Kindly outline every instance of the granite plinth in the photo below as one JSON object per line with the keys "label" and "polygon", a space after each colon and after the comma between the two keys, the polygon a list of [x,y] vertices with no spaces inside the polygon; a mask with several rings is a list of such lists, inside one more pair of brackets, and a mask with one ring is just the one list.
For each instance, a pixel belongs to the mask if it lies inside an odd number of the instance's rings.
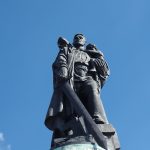
{"label": "granite plinth", "polygon": [[95,144],[70,144],[72,145],[67,145],[53,149],[54,150],[106,150],[102,148]]}

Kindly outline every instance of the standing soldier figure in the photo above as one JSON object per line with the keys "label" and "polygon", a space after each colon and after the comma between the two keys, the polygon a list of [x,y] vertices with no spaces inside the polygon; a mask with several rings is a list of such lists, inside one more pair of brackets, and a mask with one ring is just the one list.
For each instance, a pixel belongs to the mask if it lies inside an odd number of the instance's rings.
{"label": "standing soldier figure", "polygon": [[[58,46],[60,50],[54,63],[53,64],[53,71],[54,91],[48,111],[46,117],[45,124],[49,129],[54,131],[52,145],[53,147],[57,143],[54,139],[80,136],[84,135],[80,128],[77,127],[76,123],[71,122],[71,120],[76,120],[81,116],[78,116],[78,112],[75,111],[72,105],[62,91],[61,88],[64,82],[69,82],[72,88],[78,96],[82,103],[85,107],[95,123],[98,124],[105,124],[108,122],[103,107],[100,97],[100,91],[109,75],[109,69],[107,64],[102,53],[97,49],[95,45],[89,44],[85,47],[86,40],[83,34],[75,34],[73,41],[73,45],[71,44],[65,39],[61,37],[58,40]],[[85,121],[81,121],[82,126],[84,126],[83,123]]]}

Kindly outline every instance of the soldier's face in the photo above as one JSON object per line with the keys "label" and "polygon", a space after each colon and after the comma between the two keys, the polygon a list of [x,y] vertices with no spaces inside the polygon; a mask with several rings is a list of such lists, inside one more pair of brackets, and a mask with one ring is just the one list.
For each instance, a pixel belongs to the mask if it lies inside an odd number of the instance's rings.
{"label": "soldier's face", "polygon": [[76,35],[74,38],[74,44],[75,44],[79,45],[84,46],[86,41],[84,36],[82,35]]}

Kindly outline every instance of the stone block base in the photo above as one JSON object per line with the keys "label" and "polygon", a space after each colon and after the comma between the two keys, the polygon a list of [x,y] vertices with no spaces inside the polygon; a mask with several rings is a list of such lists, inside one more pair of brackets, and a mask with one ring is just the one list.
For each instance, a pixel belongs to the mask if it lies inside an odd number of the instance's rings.
{"label": "stone block base", "polygon": [[104,150],[104,149],[95,144],[70,144],[72,145],[67,145],[63,146],[53,149],[54,150]]}

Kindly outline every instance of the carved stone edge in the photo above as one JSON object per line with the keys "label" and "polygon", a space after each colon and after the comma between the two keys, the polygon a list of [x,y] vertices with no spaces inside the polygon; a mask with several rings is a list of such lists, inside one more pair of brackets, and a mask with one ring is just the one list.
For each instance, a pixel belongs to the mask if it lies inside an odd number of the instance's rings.
{"label": "carved stone edge", "polygon": [[120,150],[120,144],[119,139],[117,133],[115,129],[112,125],[113,124],[99,124],[98,126],[101,131],[104,135],[107,141],[108,149],[109,150]]}

